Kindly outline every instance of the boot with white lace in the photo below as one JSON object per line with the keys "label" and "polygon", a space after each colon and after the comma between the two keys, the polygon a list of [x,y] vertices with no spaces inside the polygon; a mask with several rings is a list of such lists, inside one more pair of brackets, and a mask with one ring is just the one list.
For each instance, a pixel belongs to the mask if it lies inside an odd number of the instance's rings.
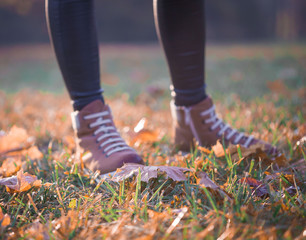
{"label": "boot with white lace", "polygon": [[208,95],[207,98],[197,104],[188,107],[180,106],[176,106],[172,100],[170,104],[174,130],[175,145],[179,150],[186,151],[190,151],[190,149],[194,147],[194,138],[200,146],[209,147],[214,146],[219,139],[222,143],[223,138],[226,145],[230,143],[237,144],[247,148],[258,143],[262,144],[266,153],[270,155],[276,155],[279,153],[277,149],[270,144],[255,138],[252,136],[248,136],[232,128],[217,117],[213,103],[211,98]]}
{"label": "boot with white lace", "polygon": [[77,148],[77,161],[80,161],[81,157],[85,166],[92,171],[99,170],[101,174],[110,173],[116,171],[116,169],[122,167],[124,163],[133,163],[144,164],[141,158],[135,151],[135,150],[128,146],[118,133],[113,121],[109,106],[105,105],[101,100],[96,100],[87,105],[80,111],[76,111],[71,114],[74,131],[75,131]]}

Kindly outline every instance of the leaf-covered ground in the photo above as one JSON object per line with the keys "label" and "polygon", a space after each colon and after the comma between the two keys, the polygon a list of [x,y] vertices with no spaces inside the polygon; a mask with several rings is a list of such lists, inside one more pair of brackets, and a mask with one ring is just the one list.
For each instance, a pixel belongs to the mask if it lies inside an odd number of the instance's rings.
{"label": "leaf-covered ground", "polygon": [[[216,98],[217,112],[231,125],[272,143],[282,149],[283,155],[274,160],[256,148],[248,149],[237,146],[231,146],[226,150],[219,144],[210,149],[199,147],[186,154],[174,151],[171,140],[171,120],[168,104],[169,100],[162,87],[149,87],[129,103],[127,94],[111,98],[108,102],[112,108],[116,124],[124,138],[141,154],[147,165],[161,167],[149,167],[127,166],[112,178],[105,179],[81,166],[74,164],[74,155],[75,147],[70,120],[71,107],[67,96],[28,90],[12,94],[0,92],[0,235],[2,239],[190,239],[304,239],[306,235],[305,204],[306,159],[305,150],[306,135],[305,114],[305,86],[301,85],[291,86],[283,79],[274,78],[269,84],[261,87],[267,89],[267,93],[244,102],[237,94]],[[241,61],[253,57],[257,51],[236,52],[230,53]],[[292,55],[292,62],[303,66],[305,59],[297,52]],[[295,64],[286,74],[296,75],[296,84],[304,72],[299,70],[293,71]],[[237,73],[232,85],[247,77]],[[276,64],[279,58],[273,55],[271,65]],[[270,49],[264,49],[266,54]]]}

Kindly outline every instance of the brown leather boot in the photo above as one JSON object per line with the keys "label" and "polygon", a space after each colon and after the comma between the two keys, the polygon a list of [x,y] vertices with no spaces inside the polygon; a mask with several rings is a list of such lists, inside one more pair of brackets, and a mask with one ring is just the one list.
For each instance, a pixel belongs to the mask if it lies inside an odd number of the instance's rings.
{"label": "brown leather boot", "polygon": [[121,167],[125,163],[133,163],[144,164],[141,158],[135,151],[135,150],[128,146],[118,133],[114,124],[109,106],[105,105],[102,101],[96,100],[87,105],[80,111],[76,111],[71,114],[73,127],[76,135],[77,153],[77,162],[81,158],[86,167],[93,171],[99,170],[101,174],[110,173]]}
{"label": "brown leather boot", "polygon": [[171,109],[171,113],[173,118],[175,145],[179,150],[186,151],[190,151],[190,149],[194,147],[194,138],[200,146],[206,147],[210,147],[216,144],[217,140],[222,140],[224,138],[225,145],[231,143],[236,145],[237,144],[247,148],[252,145],[259,143],[263,144],[265,152],[271,155],[275,155],[279,153],[277,149],[271,145],[258,139],[256,139],[252,136],[247,136],[243,133],[238,132],[237,130],[233,129],[216,116],[215,109],[211,98],[208,96],[206,99],[195,105],[187,107],[179,106],[175,106],[174,101],[171,101],[170,105]]}

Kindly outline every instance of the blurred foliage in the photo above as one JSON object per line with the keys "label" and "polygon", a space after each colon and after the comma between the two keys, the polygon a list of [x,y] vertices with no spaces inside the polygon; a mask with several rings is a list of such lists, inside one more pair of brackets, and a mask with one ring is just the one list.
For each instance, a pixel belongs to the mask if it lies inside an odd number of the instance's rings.
{"label": "blurred foliage", "polygon": [[33,3],[36,0],[1,0],[0,3],[0,8],[14,9],[13,10],[17,13],[23,15],[27,14],[31,10]]}
{"label": "blurred foliage", "polygon": [[[220,0],[218,1],[206,1],[206,31],[208,41],[228,42],[239,41],[296,40],[303,40],[306,36],[306,16],[304,13],[306,9],[306,1],[302,0],[251,0],[247,1],[243,0]],[[154,26],[152,6],[152,0],[145,1],[141,0],[114,0],[110,1],[106,0],[95,0],[95,6],[99,40],[105,42],[151,42],[157,40]],[[48,35],[45,18],[45,0],[0,0],[0,44],[9,44],[29,42],[48,42]]]}

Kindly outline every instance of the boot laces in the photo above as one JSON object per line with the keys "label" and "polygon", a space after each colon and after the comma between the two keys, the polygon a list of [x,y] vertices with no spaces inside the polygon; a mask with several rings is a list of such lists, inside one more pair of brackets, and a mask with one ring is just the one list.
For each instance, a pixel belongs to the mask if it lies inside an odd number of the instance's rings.
{"label": "boot laces", "polygon": [[203,117],[209,116],[208,118],[204,120],[204,124],[213,123],[210,130],[214,130],[219,127],[220,129],[217,134],[220,136],[224,134],[226,140],[228,140],[235,135],[237,135],[236,136],[233,142],[234,144],[238,144],[242,139],[243,138],[245,138],[244,144],[240,144],[244,147],[248,148],[254,138],[253,136],[247,136],[243,133],[241,133],[237,130],[236,129],[232,129],[229,125],[224,123],[221,119],[218,118],[215,112],[215,105],[213,105],[213,106],[206,110],[200,113],[202,114],[199,114]]}
{"label": "boot laces", "polygon": [[[123,150],[130,149],[132,150],[125,142],[121,137],[114,126],[109,126],[106,124],[112,123],[111,119],[105,119],[106,115],[107,116],[111,114],[107,111],[102,111],[104,112],[100,112],[91,114],[84,116],[85,121],[86,120],[93,119],[97,119],[93,122],[89,124],[89,128],[99,127],[94,131],[94,136],[97,136],[100,132],[104,133],[96,139],[97,143],[100,143],[99,147],[105,147],[104,152],[105,152],[107,157],[116,152],[122,151]],[[104,146],[109,145],[106,147]]]}

